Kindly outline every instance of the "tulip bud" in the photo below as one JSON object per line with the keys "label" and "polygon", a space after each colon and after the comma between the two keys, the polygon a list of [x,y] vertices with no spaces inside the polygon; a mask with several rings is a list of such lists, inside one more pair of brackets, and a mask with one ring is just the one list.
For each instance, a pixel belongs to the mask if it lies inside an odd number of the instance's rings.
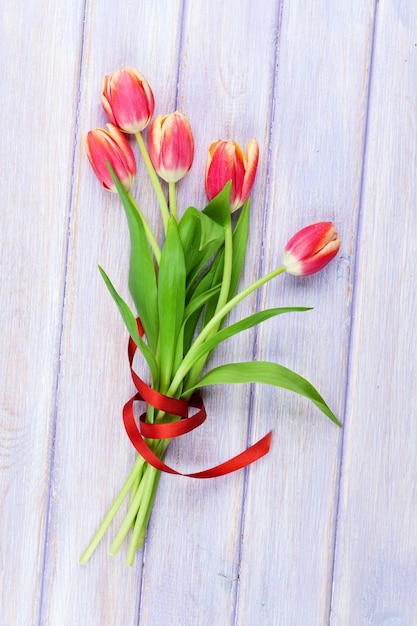
{"label": "tulip bud", "polygon": [[100,128],[91,131],[87,134],[86,141],[86,149],[88,158],[93,169],[97,177],[103,186],[113,192],[117,191],[108,169],[107,162],[109,162],[114,171],[126,192],[130,191],[136,172],[136,164],[133,152],[127,140],[120,130],[111,124],[107,124],[108,131]]}
{"label": "tulip bud", "polygon": [[329,222],[321,222],[306,227],[301,230],[290,239],[285,248],[283,256],[283,263],[288,273],[299,276],[309,275],[319,271],[330,262],[332,258],[336,255],[340,247],[340,240],[336,232],[333,224]]}
{"label": "tulip bud", "polygon": [[133,68],[124,68],[104,77],[102,89],[102,102],[104,110],[112,123],[126,133],[134,134],[143,130],[149,123],[154,111],[154,99],[152,91],[148,83],[142,74]]}
{"label": "tulip bud", "polygon": [[149,139],[148,141],[149,153],[153,166],[160,177],[168,183],[174,183],[184,177],[191,167],[193,161],[194,151],[194,142],[190,124],[186,116],[178,112],[175,112],[166,116],[158,115],[153,121],[149,131]]}
{"label": "tulip bud", "polygon": [[259,149],[256,139],[252,139],[248,142],[245,156],[236,141],[228,140],[218,140],[213,142],[209,148],[206,168],[205,183],[206,193],[209,200],[212,200],[223,188],[228,181],[232,180],[230,204],[231,202],[231,213],[240,208],[248,198],[253,186],[258,161]]}

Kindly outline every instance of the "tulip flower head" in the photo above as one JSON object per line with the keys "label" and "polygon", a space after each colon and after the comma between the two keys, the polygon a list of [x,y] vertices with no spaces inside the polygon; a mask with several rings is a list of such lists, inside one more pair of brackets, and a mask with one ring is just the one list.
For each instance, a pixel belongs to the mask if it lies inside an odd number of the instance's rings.
{"label": "tulip flower head", "polygon": [[126,133],[134,134],[140,132],[147,126],[151,119],[154,111],[154,99],[152,91],[148,83],[142,74],[133,68],[125,68],[116,71],[111,74],[104,77],[102,88],[102,101],[103,107],[108,117],[112,123]]}
{"label": "tulip flower head", "polygon": [[194,142],[190,124],[186,116],[176,111],[166,116],[158,115],[152,123],[149,132],[149,156],[156,171],[161,178],[169,183],[174,183],[184,177],[191,167],[194,155]]}
{"label": "tulip flower head", "polygon": [[306,227],[299,231],[290,239],[285,248],[283,256],[283,263],[288,273],[299,276],[309,275],[319,271],[329,263],[336,255],[340,247],[340,240],[336,232],[333,224],[329,222],[321,222]]}
{"label": "tulip flower head", "polygon": [[111,124],[107,124],[107,130],[99,128],[88,132],[86,139],[86,152],[91,165],[97,177],[103,186],[113,192],[117,191],[109,171],[107,163],[111,163],[110,164],[126,192],[130,191],[136,172],[136,163],[134,155],[130,146],[127,140],[120,130]]}
{"label": "tulip flower head", "polygon": [[259,154],[259,148],[256,139],[252,139],[248,142],[245,155],[238,143],[232,140],[219,140],[213,142],[209,148],[206,168],[205,183],[206,193],[209,200],[212,200],[223,188],[228,181],[232,180],[230,204],[232,213],[242,206],[249,196],[252,189],[256,172]]}

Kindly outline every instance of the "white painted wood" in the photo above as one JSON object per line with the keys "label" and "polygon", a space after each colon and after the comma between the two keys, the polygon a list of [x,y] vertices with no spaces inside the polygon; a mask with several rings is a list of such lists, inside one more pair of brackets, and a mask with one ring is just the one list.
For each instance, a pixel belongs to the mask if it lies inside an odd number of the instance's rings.
{"label": "white painted wood", "polygon": [[[123,483],[135,459],[135,453],[124,431],[121,419],[122,405],[133,394],[127,360],[127,333],[97,269],[98,263],[103,266],[122,295],[128,298],[127,286],[129,239],[123,209],[117,197],[101,188],[92,172],[84,151],[84,137],[89,129],[102,126],[107,122],[99,100],[103,75],[129,64],[140,68],[152,83],[158,105],[166,108],[175,98],[177,74],[176,56],[179,44],[181,4],[172,2],[117,4],[110,2],[88,4],[84,39],[79,128],[75,168],[76,185],[72,222],[65,308],[62,363],[59,391],[54,480],[55,502],[49,532],[51,546],[45,580],[45,623],[52,626],[64,623],[73,625],[134,624],[139,600],[142,556],[139,552],[135,568],[125,566],[127,543],[116,558],[109,557],[108,550],[118,526],[114,526],[87,566],[79,565],[79,559]],[[139,200],[153,227],[158,224],[157,206],[140,165],[138,177]]]}
{"label": "white painted wood", "polygon": [[350,365],[342,482],[331,624],[413,625],[417,619],[417,540],[415,519],[417,515],[416,476],[417,429],[416,420],[416,371],[417,353],[415,316],[417,308],[415,281],[415,260],[417,252],[417,220],[416,121],[417,99],[415,78],[417,73],[416,40],[417,7],[415,3],[387,1],[378,4],[365,163],[364,190],[361,205],[360,235],[355,283],[354,329]]}
{"label": "white painted wood", "polygon": [[43,576],[46,531],[49,507],[49,477],[51,469],[51,452],[54,444],[55,400],[59,358],[69,205],[70,199],[82,21],[83,17],[81,2],[50,4],[35,0],[3,4],[0,31],[1,42],[0,71],[2,79],[0,153],[1,188],[0,239],[1,312],[0,317],[1,348],[0,373],[0,495],[1,501],[0,524],[0,622],[6,626],[38,624]]}
{"label": "white painted wood", "polygon": [[[343,416],[349,331],[351,242],[356,237],[355,230],[361,179],[361,155],[365,129],[368,75],[373,29],[373,2],[344,3],[287,3],[283,8],[276,86],[276,105],[271,140],[270,176],[265,231],[265,269],[271,270],[279,264],[286,240],[302,226],[322,220],[334,220],[342,240],[340,256],[319,275],[302,278],[285,276],[270,284],[263,294],[258,306],[297,305],[314,306],[314,311],[286,316],[260,328],[258,358],[277,361],[303,375],[314,383],[343,422]],[[274,437],[270,457],[250,472],[244,514],[237,622],[242,625],[258,623],[276,625],[326,624],[331,588],[340,448],[342,433],[311,404],[286,392],[258,386],[255,390],[253,439],[273,427]]]}

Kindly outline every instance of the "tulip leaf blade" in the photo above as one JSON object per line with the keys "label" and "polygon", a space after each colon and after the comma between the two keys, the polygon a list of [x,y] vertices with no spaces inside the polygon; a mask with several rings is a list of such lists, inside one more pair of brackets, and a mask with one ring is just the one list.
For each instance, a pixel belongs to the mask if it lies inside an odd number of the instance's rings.
{"label": "tulip leaf blade", "polygon": [[[229,291],[228,299],[230,299],[235,295],[243,267],[246,251],[248,237],[250,210],[250,202],[248,199],[243,206],[233,231],[232,240],[232,266]],[[220,285],[223,277],[224,255],[224,247],[218,252],[213,269],[212,285]],[[204,314],[203,326],[207,324],[213,316],[215,312],[217,304],[217,299],[213,296],[206,306]]]}
{"label": "tulip leaf blade", "polygon": [[272,308],[261,311],[246,317],[239,321],[223,328],[207,338],[198,348],[195,352],[193,361],[197,361],[215,348],[219,344],[229,338],[239,333],[249,329],[273,317],[283,314],[293,312],[304,312],[312,309],[309,307],[282,307],[278,308]]}
{"label": "tulip leaf blade", "polygon": [[[210,298],[220,291],[220,285],[216,285],[214,288],[212,287],[213,279],[213,265],[202,275],[195,284],[188,301],[187,308],[194,301],[200,298],[204,294],[210,292]],[[199,308],[195,308],[192,314],[188,318],[186,322],[184,334],[184,352],[187,352],[190,347],[198,321],[200,317],[203,306],[209,300],[206,300]],[[217,256],[214,262],[216,262]]]}
{"label": "tulip leaf blade", "polygon": [[220,286],[216,286],[216,287],[203,292],[190,300],[184,310],[184,317],[177,342],[177,347],[174,362],[174,371],[178,368],[183,358],[184,353],[187,352],[190,346],[192,338],[188,336],[187,331],[189,331],[188,324],[191,318],[197,316],[195,323],[191,332],[193,334],[201,309],[205,303],[212,295],[220,290]]}
{"label": "tulip leaf blade", "polygon": [[[187,277],[194,276],[198,273],[224,241],[224,230],[222,226],[205,214],[194,207],[190,206],[184,213],[178,225],[179,234],[183,247],[187,252],[186,257],[186,263]],[[193,278],[188,281],[191,283]]]}
{"label": "tulip leaf blade", "polygon": [[283,388],[294,392],[305,397],[311,401],[333,422],[340,427],[341,424],[318,392],[311,383],[301,376],[293,371],[281,365],[271,362],[259,361],[257,362],[248,362],[234,363],[222,365],[211,370],[202,377],[197,384],[196,387],[206,386],[214,384],[257,383],[272,385]]}
{"label": "tulip leaf blade", "polygon": [[184,322],[187,322],[190,317],[197,311],[201,309],[206,302],[220,291],[220,285],[217,285],[204,291],[198,294],[194,294],[187,305],[184,312]]}
{"label": "tulip leaf blade", "polygon": [[128,283],[130,292],[145,332],[149,346],[154,354],[156,354],[159,328],[158,307],[158,292],[154,262],[142,221],[128,195],[123,188],[112,167],[108,162],[108,167],[124,207],[129,228],[131,245],[130,258],[129,278]]}
{"label": "tulip leaf blade", "polygon": [[232,182],[230,179],[222,189],[209,203],[203,210],[202,213],[206,215],[225,228],[229,225],[231,220],[230,205],[230,199]]}
{"label": "tulip leaf blade", "polygon": [[229,293],[229,299],[235,295],[243,268],[246,251],[249,232],[250,204],[250,198],[244,204],[240,212],[240,214],[233,231],[233,253],[232,270]]}
{"label": "tulip leaf blade", "polygon": [[154,355],[149,347],[139,335],[137,324],[135,316],[128,305],[120,296],[114,287],[110,279],[101,266],[99,266],[100,273],[110,293],[118,308],[122,318],[131,337],[136,345],[142,353],[149,367],[154,387],[158,385],[158,367]]}
{"label": "tulip leaf blade", "polygon": [[[213,286],[217,285],[221,286],[222,282],[224,263],[224,249],[225,248],[221,249],[216,257],[212,267],[212,278],[211,278]],[[217,307],[218,297],[213,296],[207,303],[204,311],[203,322],[203,327],[211,320],[215,313],[216,307]]]}
{"label": "tulip leaf blade", "polygon": [[167,390],[170,382],[177,348],[177,343],[184,316],[186,280],[186,268],[183,247],[179,236],[177,223],[174,217],[170,217],[167,224],[166,238],[161,253],[158,282],[158,309],[160,325],[159,350],[159,359],[161,388],[162,394]]}

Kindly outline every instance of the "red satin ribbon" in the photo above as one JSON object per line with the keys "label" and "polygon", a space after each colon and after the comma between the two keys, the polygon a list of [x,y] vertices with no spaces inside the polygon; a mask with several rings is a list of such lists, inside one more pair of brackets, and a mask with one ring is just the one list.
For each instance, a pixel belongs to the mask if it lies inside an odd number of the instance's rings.
{"label": "red satin ribbon", "polygon": [[[174,438],[190,432],[202,424],[206,418],[206,411],[200,395],[194,394],[188,402],[180,399],[170,398],[149,387],[136,373],[133,369],[133,360],[137,347],[131,337],[128,346],[128,355],[132,379],[138,392],[123,406],[123,420],[126,431],[130,440],[137,451],[148,463],[157,469],[168,473],[196,478],[209,478],[221,476],[243,468],[269,453],[272,431],[241,453],[225,462],[209,469],[194,473],[182,473],[165,464],[150,448],[145,438],[160,440]],[[139,428],[136,422],[133,409],[135,401],[143,401],[161,411],[178,416],[180,420],[167,423],[146,423],[146,412],[139,417]],[[138,329],[141,337],[144,333],[143,328],[138,318]],[[189,417],[189,407],[199,409],[196,413]]]}

